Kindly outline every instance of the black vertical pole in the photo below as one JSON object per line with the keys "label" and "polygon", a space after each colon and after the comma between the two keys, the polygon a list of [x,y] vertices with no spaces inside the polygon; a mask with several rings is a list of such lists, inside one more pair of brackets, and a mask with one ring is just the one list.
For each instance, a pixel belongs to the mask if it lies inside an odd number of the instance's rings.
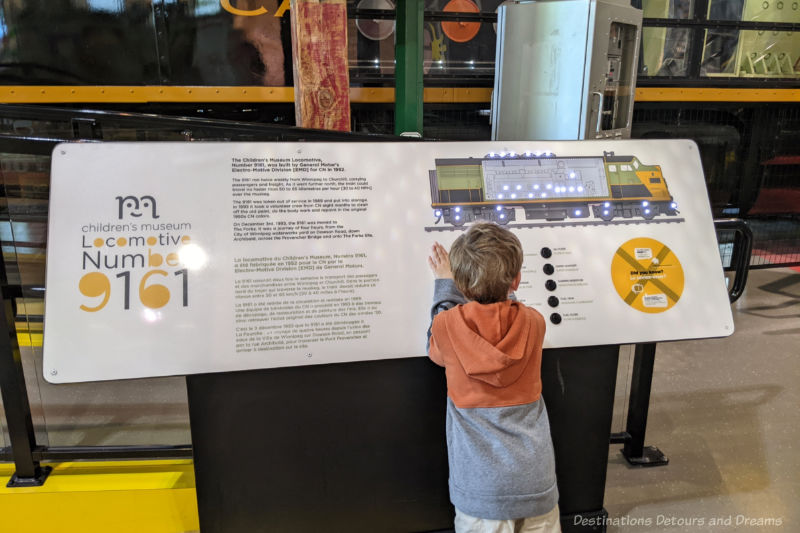
{"label": "black vertical pole", "polygon": [[[708,30],[700,27],[694,27],[689,29],[689,38],[687,54],[688,55],[687,68],[687,75],[688,79],[695,80],[700,79],[703,56],[706,42],[706,38]],[[709,0],[695,0],[693,20],[698,22],[707,20],[707,16]]]}
{"label": "black vertical pole", "polygon": [[11,487],[41,486],[53,468],[40,466],[39,462],[34,460],[33,453],[37,446],[23,370],[14,319],[15,313],[13,296],[9,294],[5,261],[0,258],[0,329],[0,383],[0,393],[2,397],[8,429],[12,453],[15,464],[15,472],[6,486]]}
{"label": "black vertical pole", "polygon": [[635,349],[627,423],[626,430],[629,436],[625,441],[622,454],[630,464],[637,466],[658,466],[667,464],[668,460],[658,448],[644,445],[650,397],[656,347],[656,343],[648,343],[644,344],[637,344]]}
{"label": "black vertical pole", "polygon": [[11,487],[42,486],[52,467],[41,467],[38,461],[34,460],[33,453],[36,446],[36,439],[31,414],[14,323],[13,301],[0,294],[0,327],[5,328],[0,334],[0,385],[16,472],[6,486]]}

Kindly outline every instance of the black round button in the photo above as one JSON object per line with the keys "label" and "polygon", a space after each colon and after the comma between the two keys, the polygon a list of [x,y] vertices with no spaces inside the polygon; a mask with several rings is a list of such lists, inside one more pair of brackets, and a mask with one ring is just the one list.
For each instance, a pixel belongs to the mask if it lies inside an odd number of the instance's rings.
{"label": "black round button", "polygon": [[554,266],[548,263],[543,266],[543,272],[547,275],[552,275],[554,272]]}
{"label": "black round button", "polygon": [[552,307],[557,307],[559,304],[559,299],[555,296],[550,296],[548,299],[548,304]]}
{"label": "black round button", "polygon": [[554,324],[559,324],[562,320],[561,315],[558,313],[552,313],[550,316],[550,321]]}
{"label": "black round button", "polygon": [[545,282],[545,286],[547,290],[552,291],[556,289],[557,285],[555,281],[551,279]]}
{"label": "black round button", "polygon": [[552,250],[547,247],[543,247],[540,252],[541,256],[546,259],[550,258],[552,255]]}

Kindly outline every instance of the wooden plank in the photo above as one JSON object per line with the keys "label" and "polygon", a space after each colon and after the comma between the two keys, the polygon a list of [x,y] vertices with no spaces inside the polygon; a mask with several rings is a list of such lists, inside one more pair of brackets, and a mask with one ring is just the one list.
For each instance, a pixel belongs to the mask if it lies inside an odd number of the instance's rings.
{"label": "wooden plank", "polygon": [[292,0],[291,9],[292,43],[295,91],[296,125],[302,127],[346,131],[350,131],[349,80],[347,50],[347,8],[345,0]]}

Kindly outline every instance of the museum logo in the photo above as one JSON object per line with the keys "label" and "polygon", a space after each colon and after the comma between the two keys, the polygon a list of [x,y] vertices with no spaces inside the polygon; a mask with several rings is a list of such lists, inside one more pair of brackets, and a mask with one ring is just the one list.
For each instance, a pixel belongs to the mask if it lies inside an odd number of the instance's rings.
{"label": "museum logo", "polygon": [[158,219],[156,200],[152,195],[145,195],[140,197],[132,196],[117,196],[116,200],[118,204],[118,219],[123,220],[127,214],[132,217],[138,218],[150,212],[153,219]]}

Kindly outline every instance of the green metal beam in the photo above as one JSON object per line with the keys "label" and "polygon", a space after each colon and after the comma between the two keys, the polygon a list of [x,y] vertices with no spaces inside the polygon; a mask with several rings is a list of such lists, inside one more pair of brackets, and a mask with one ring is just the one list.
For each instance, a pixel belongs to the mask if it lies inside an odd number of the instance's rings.
{"label": "green metal beam", "polygon": [[406,132],[423,132],[423,31],[424,0],[399,0],[396,9],[396,44],[395,48],[396,70],[395,129],[395,134]]}

